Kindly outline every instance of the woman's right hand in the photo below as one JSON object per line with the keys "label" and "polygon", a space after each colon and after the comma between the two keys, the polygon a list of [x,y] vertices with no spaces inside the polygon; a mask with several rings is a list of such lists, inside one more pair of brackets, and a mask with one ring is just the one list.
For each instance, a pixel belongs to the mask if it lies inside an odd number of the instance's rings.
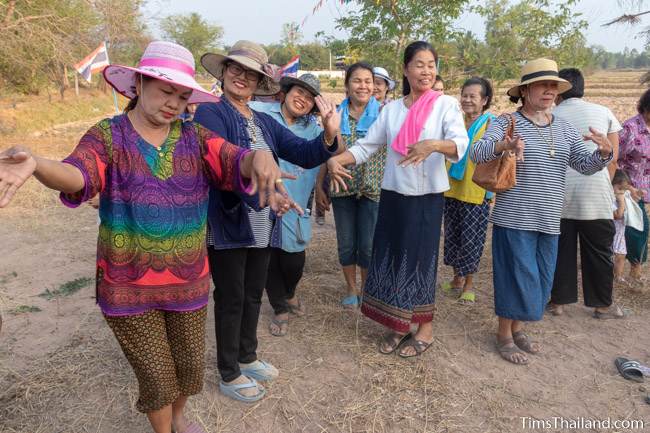
{"label": "woman's right hand", "polygon": [[326,191],[320,185],[315,187],[315,199],[316,207],[319,211],[324,212],[330,210],[330,200],[328,195]]}
{"label": "woman's right hand", "polygon": [[344,179],[352,179],[350,171],[343,167],[336,159],[336,157],[332,157],[327,162],[327,168],[330,176],[331,188],[333,191],[337,193],[341,191],[341,189],[347,191],[347,185]]}
{"label": "woman's right hand", "polygon": [[0,153],[0,208],[6,207],[9,203],[17,191],[35,171],[37,164],[29,149],[21,146],[15,146]]}
{"label": "woman's right hand", "polygon": [[495,153],[499,154],[505,151],[509,152],[516,155],[517,161],[524,161],[524,154],[525,144],[523,140],[520,136],[515,134],[513,137],[506,136],[503,140],[496,143],[495,148]]}

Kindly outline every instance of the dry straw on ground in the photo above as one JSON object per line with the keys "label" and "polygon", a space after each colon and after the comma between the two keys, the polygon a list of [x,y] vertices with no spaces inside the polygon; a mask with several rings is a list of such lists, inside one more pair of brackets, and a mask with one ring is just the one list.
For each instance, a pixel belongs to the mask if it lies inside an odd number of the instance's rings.
{"label": "dry straw on ground", "polygon": [[[324,227],[316,227],[299,293],[309,311],[305,318],[291,318],[289,334],[283,338],[271,337],[267,328],[272,311],[265,300],[258,330],[260,356],[280,367],[280,378],[268,386],[268,398],[247,406],[222,397],[218,391],[212,311],[208,318],[206,382],[203,393],[190,399],[189,414],[210,432],[374,432],[450,432],[457,433],[521,432],[523,417],[547,419],[552,416],[650,420],[644,389],[619,377],[613,365],[613,357],[624,354],[650,363],[650,336],[647,331],[650,303],[649,293],[617,288],[616,300],[635,313],[629,320],[603,322],[590,318],[590,311],[580,304],[569,307],[564,317],[548,317],[529,328],[531,335],[543,343],[545,351],[524,368],[507,364],[495,354],[491,262],[489,243],[477,278],[478,302],[473,308],[457,304],[455,297],[438,294],[433,346],[420,358],[409,360],[378,354],[375,344],[383,329],[354,312],[344,310],[338,303],[344,292],[336,256],[334,227],[330,218]],[[148,433],[146,418],[136,412],[137,385],[126,361],[94,303],[92,287],[53,302],[36,296],[47,287],[57,287],[71,279],[93,276],[96,213],[87,207],[74,211],[61,208],[55,194],[30,181],[11,209],[1,211],[0,238],[8,255],[0,255],[0,308],[6,321],[0,338],[0,433]],[[64,156],[87,125],[80,125],[65,132],[31,139],[38,151],[56,157]],[[6,311],[14,306],[34,304],[44,311],[7,316]],[[608,101],[620,119],[624,119],[635,109],[626,104],[624,113],[616,109],[616,100]],[[451,278],[449,269],[441,265],[439,282]]]}

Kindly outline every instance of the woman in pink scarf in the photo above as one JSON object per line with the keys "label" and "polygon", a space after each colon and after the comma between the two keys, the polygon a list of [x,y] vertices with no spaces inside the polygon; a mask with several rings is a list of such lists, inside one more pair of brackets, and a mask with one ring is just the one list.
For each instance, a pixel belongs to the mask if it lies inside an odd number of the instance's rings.
{"label": "woman in pink scarf", "polygon": [[[443,192],[449,189],[445,160],[458,161],[465,153],[468,143],[462,112],[456,99],[432,90],[436,74],[437,55],[431,44],[418,40],[405,49],[403,70],[404,76],[403,97],[386,105],[364,138],[358,140],[355,146],[327,162],[333,186],[345,188],[344,178],[350,175],[343,166],[363,163],[384,145],[389,144],[368,277],[363,290],[361,313],[391,330],[380,340],[379,351],[385,355],[399,350],[399,355],[406,358],[421,355],[433,342],[433,318],[438,252],[443,205]],[[410,333],[412,323],[418,326]]]}

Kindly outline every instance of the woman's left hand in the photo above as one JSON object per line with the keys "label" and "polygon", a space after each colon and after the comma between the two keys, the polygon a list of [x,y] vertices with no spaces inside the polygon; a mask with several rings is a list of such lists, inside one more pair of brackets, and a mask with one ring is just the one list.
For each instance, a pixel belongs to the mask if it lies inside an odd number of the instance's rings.
{"label": "woman's left hand", "polygon": [[416,166],[423,162],[430,154],[437,150],[437,144],[436,140],[423,140],[408,146],[408,152],[406,156],[399,161],[399,165],[403,167],[410,165],[414,165]]}
{"label": "woman's left hand", "polygon": [[336,109],[336,105],[321,95],[315,96],[315,102],[320,112],[326,136],[329,143],[332,143],[338,132],[340,127],[341,117],[340,113]]}
{"label": "woman's left hand", "polygon": [[591,134],[584,135],[584,140],[587,141],[591,140],[596,144],[599,152],[602,159],[606,159],[609,158],[613,151],[613,147],[606,134],[601,133],[592,127],[590,127],[589,130]]}

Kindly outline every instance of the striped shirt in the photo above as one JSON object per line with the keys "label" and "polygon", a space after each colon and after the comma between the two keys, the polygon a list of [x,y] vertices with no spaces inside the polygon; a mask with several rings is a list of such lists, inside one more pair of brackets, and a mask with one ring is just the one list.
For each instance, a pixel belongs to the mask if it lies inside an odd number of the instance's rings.
{"label": "striped shirt", "polygon": [[[566,121],[554,116],[551,125],[537,126],[517,111],[515,115],[515,133],[525,141],[524,161],[517,161],[517,185],[511,189],[496,195],[496,203],[490,219],[494,224],[511,229],[534,231],[550,234],[560,235],[560,221],[564,199],[567,167],[569,166],[583,174],[593,174],[604,168],[613,156],[603,161],[597,151],[589,151],[578,131]],[[471,159],[478,163],[487,162],[499,157],[494,151],[495,144],[504,138],[508,123],[507,117],[501,116],[492,122],[482,139],[476,142],[471,150]],[[554,157],[550,156],[551,130],[554,144]]]}
{"label": "striped shirt", "polygon": [[[612,219],[611,204],[615,199],[608,170],[603,169],[592,176],[586,176],[568,167],[567,171],[566,190],[563,209],[562,218],[580,220]],[[557,106],[553,112],[557,116],[566,120],[574,126],[582,134],[589,134],[589,128],[591,127],[604,134],[617,133],[622,129],[620,124],[611,111],[604,106],[588,102],[578,98],[570,98]],[[597,147],[595,143],[588,140],[585,144],[589,150],[593,151]]]}
{"label": "striped shirt", "polygon": [[[270,207],[267,206],[259,211],[249,208],[248,215],[255,241],[253,248],[265,248],[269,246],[273,224],[270,218]],[[265,140],[262,132],[259,126],[254,122],[253,118],[247,120],[249,133],[251,136],[251,150],[262,150],[272,152]]]}
{"label": "striped shirt", "polygon": [[[255,244],[250,246],[252,248],[264,248],[269,247],[273,225],[271,220],[270,207],[267,206],[259,211],[257,211],[249,207],[248,212],[249,219],[255,242]],[[262,132],[259,126],[255,123],[253,119],[247,119],[248,131],[251,136],[251,150],[262,150],[272,152],[265,140]],[[210,247],[215,245],[214,237],[208,225],[207,236],[207,243]]]}

